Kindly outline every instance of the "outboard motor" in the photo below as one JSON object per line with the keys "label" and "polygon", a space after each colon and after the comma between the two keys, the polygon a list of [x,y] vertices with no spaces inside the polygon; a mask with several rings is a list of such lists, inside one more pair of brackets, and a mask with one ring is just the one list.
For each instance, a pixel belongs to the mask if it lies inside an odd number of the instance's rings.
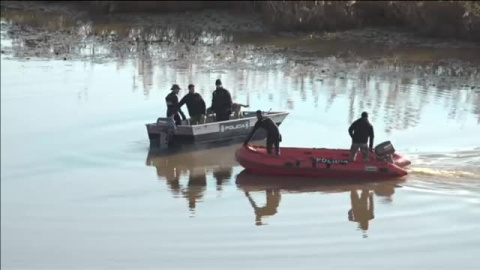
{"label": "outboard motor", "polygon": [[159,147],[171,145],[173,143],[176,126],[174,119],[171,117],[167,117],[169,118],[158,118],[157,120],[157,124],[160,128],[161,126],[161,131],[159,134]]}
{"label": "outboard motor", "polygon": [[379,160],[388,162],[393,164],[394,163],[393,156],[391,156],[395,153],[395,149],[390,141],[386,141],[379,144],[374,148],[375,154],[377,155],[378,159]]}

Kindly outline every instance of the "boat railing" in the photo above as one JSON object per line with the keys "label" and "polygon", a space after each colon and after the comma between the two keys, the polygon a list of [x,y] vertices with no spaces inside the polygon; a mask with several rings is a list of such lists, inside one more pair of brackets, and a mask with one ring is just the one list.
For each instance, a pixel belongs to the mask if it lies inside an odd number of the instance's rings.
{"label": "boat railing", "polygon": [[[256,117],[257,116],[254,115],[246,117],[242,118],[232,119],[226,121],[222,121],[216,122],[217,121],[212,122],[208,122],[200,125],[205,126],[212,125],[216,125],[220,123],[232,123],[236,121],[249,120]],[[264,116],[269,117],[273,117],[281,115],[288,115],[288,112],[272,112]]]}
{"label": "boat railing", "polygon": [[[197,124],[202,126],[217,125],[220,123],[233,123],[237,121],[248,120],[250,120],[256,117],[254,113],[251,113],[251,114],[245,117],[241,118],[232,119],[225,121],[216,122],[212,116],[210,116],[206,117],[206,123],[202,124]],[[167,125],[169,120],[169,118],[165,117],[158,117],[156,123],[159,126]],[[274,117],[284,115],[288,115],[288,112],[270,112],[264,116],[269,117]],[[187,120],[182,120],[182,124],[177,127],[181,127],[194,126],[190,124],[192,119],[188,118]],[[198,125],[193,125],[196,126]]]}

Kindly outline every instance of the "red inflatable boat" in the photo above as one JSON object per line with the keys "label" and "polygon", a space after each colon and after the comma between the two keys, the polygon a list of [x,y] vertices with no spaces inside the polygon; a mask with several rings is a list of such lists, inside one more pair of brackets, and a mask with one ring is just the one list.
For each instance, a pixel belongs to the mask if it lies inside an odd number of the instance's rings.
{"label": "red inflatable boat", "polygon": [[407,175],[407,171],[402,168],[409,165],[410,161],[395,153],[390,153],[394,162],[393,164],[382,160],[374,153],[370,153],[370,162],[364,162],[362,154],[358,153],[355,162],[350,162],[350,154],[349,150],[332,149],[286,148],[281,148],[281,155],[267,154],[265,147],[251,146],[239,148],[236,152],[236,159],[244,168],[251,172],[264,174],[279,175],[317,177],[342,177],[365,178],[378,178],[399,177]]}

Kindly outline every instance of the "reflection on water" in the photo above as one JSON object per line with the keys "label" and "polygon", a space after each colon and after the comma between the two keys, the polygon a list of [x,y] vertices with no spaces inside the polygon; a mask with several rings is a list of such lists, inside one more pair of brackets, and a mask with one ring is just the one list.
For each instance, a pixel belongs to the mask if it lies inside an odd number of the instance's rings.
{"label": "reflection on water", "polygon": [[188,200],[188,206],[190,210],[194,213],[197,201],[201,201],[204,195],[205,190],[207,182],[207,179],[205,171],[200,169],[201,170],[194,171],[196,170],[190,171],[187,187],[182,191],[182,195]]}
{"label": "reflection on water", "polygon": [[[115,61],[119,70],[130,62],[136,70],[132,77],[134,91],[141,84],[145,97],[149,98],[154,88],[156,77],[165,85],[177,82],[196,83],[201,94],[208,99],[212,88],[212,74],[225,74],[222,78],[235,99],[244,94],[247,103],[260,95],[266,95],[270,102],[281,102],[279,109],[295,110],[311,99],[317,108],[323,94],[327,99],[324,111],[328,113],[339,99],[348,99],[348,119],[344,120],[346,124],[350,123],[364,110],[370,110],[373,122],[382,122],[387,135],[395,130],[405,130],[417,126],[426,105],[439,103],[447,113],[448,119],[464,123],[472,113],[480,124],[480,94],[479,49],[394,49],[384,50],[361,47],[347,48],[355,53],[354,57],[339,57],[347,49],[335,43],[321,42],[317,46],[308,41],[304,49],[311,52],[297,52],[301,47],[294,45],[295,51],[275,51],[282,39],[272,37],[267,46],[256,46],[253,37],[247,43],[245,38],[225,38],[224,33],[189,30],[153,26],[87,22],[75,24],[63,16],[52,16],[47,19],[40,15],[17,12],[4,12],[1,18],[9,24],[2,24],[2,35],[12,40],[11,49],[14,57],[45,57],[50,58],[63,57],[97,61]],[[33,30],[41,26],[45,30],[37,32]],[[455,61],[447,61],[450,57]]]}
{"label": "reflection on water", "polygon": [[271,216],[275,215],[277,213],[277,209],[280,203],[281,197],[280,190],[276,189],[272,190],[270,189],[265,190],[266,196],[266,201],[265,206],[261,207],[257,206],[257,205],[248,192],[244,192],[254,210],[255,214],[255,225],[259,226],[264,224],[262,220],[264,217]]}
{"label": "reflection on water", "polygon": [[[390,48],[386,49],[335,46],[331,43],[318,44],[295,38],[265,37],[258,42],[256,37],[211,31],[168,31],[146,21],[136,24],[108,21],[78,21],[74,15],[57,21],[54,16],[40,17],[2,12],[1,99],[1,142],[2,268],[32,269],[39,266],[62,269],[103,267],[118,268],[202,269],[251,268],[252,263],[259,268],[294,268],[301,264],[314,270],[327,262],[330,268],[357,269],[386,266],[396,269],[456,268],[479,263],[471,254],[479,253],[480,158],[478,143],[480,112],[480,95],[477,56],[469,49],[462,50]],[[144,125],[165,113],[164,98],[173,82],[184,86],[193,82],[206,101],[210,99],[216,78],[221,78],[237,102],[250,104],[252,108],[288,110],[290,114],[280,128],[284,139],[282,146],[349,148],[348,126],[364,109],[370,112],[378,140],[391,140],[400,153],[407,155],[413,161],[406,182],[386,181],[374,183],[270,178],[245,174],[235,161],[233,153],[240,145],[195,146],[190,149],[148,150],[148,140]]]}
{"label": "reflection on water", "polygon": [[[224,143],[221,147],[210,149],[206,146],[194,146],[183,149],[163,150],[151,149],[148,154],[146,164],[155,167],[159,180],[165,181],[174,196],[180,196],[187,199],[189,209],[193,215],[198,202],[201,202],[205,193],[207,184],[207,174],[213,176],[216,182],[216,190],[221,192],[224,185],[228,184],[233,172],[233,166],[238,166],[233,155],[234,151],[240,147],[239,143],[229,145]],[[183,179],[187,183],[186,185],[181,183]]]}
{"label": "reflection on water", "polygon": [[216,187],[217,191],[222,191],[222,187],[227,184],[232,177],[233,169],[232,167],[221,167],[213,169],[212,175],[216,181]]}
{"label": "reflection on water", "polygon": [[[287,177],[282,178],[260,175],[251,174],[244,169],[237,177],[236,184],[245,194],[254,211],[255,217],[255,226],[264,225],[264,218],[277,214],[281,199],[281,193],[297,194],[300,193],[312,193],[316,192],[325,193],[340,193],[345,194],[350,193],[350,198],[351,208],[347,211],[348,220],[354,222],[358,223],[358,228],[362,230],[366,238],[369,227],[369,222],[374,219],[374,194],[379,197],[384,199],[382,202],[388,204],[392,202],[392,197],[396,188],[401,187],[397,185],[405,180],[386,180],[378,182],[371,182],[351,180],[318,179]],[[265,202],[264,206],[260,206],[251,195],[252,192],[265,194]]]}
{"label": "reflection on water", "polygon": [[[379,182],[370,182],[351,180],[342,181],[325,179],[324,180],[303,178],[278,178],[251,174],[244,170],[236,176],[236,184],[244,193],[254,212],[255,218],[254,224],[258,226],[265,225],[265,218],[276,215],[280,205],[282,193],[296,194],[301,193],[339,193],[350,194],[350,202],[351,206],[347,213],[349,221],[358,223],[358,228],[362,230],[366,238],[369,227],[369,222],[374,219],[374,194],[382,199],[383,203],[387,204],[391,203],[395,188],[401,187],[397,185],[405,180],[387,180]],[[150,150],[147,159],[147,165],[155,167],[159,180],[164,181],[174,196],[187,199],[189,209],[193,215],[198,204],[202,201],[207,189],[207,180],[216,181],[216,190],[222,192],[223,188],[232,177],[233,167],[237,165],[232,154],[240,145],[236,144],[213,149],[196,149],[172,150],[167,153],[162,153],[157,150]],[[259,201],[251,193],[264,193],[264,199]]]}
{"label": "reflection on water", "polygon": [[355,222],[359,223],[359,228],[364,232],[368,231],[369,225],[369,221],[374,219],[374,209],[373,194],[368,190],[362,189],[359,197],[357,190],[352,190],[350,195],[351,203],[351,208],[348,212],[348,217],[349,221]]}

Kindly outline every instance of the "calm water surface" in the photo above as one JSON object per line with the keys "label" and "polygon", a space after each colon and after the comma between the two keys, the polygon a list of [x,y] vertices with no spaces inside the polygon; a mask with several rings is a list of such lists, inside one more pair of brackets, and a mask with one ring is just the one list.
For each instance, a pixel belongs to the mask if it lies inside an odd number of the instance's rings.
{"label": "calm water surface", "polygon": [[[160,57],[140,57],[64,60],[53,57],[26,58],[18,55],[5,53],[1,60],[1,269],[83,269],[87,268],[138,269],[143,268],[170,269],[294,269],[479,269],[480,235],[480,88],[475,73],[462,83],[439,83],[439,76],[400,72],[386,66],[374,68],[362,63],[338,73],[294,65],[277,55],[278,64],[249,68],[209,68],[199,62],[205,54],[190,62],[178,64]],[[398,151],[410,157],[413,163],[407,179],[365,183],[347,182],[310,182],[297,179],[276,179],[247,174],[235,161],[233,153],[240,145],[220,145],[216,148],[202,147],[189,151],[165,153],[150,149],[145,124],[166,113],[164,98],[174,82],[185,88],[188,83],[195,83],[199,91],[209,103],[216,78],[221,78],[236,102],[248,104],[254,109],[289,111],[289,115],[281,127],[283,146],[348,148],[350,141],[346,128],[365,110],[370,112],[375,128],[377,142],[391,140]],[[22,47],[23,41],[8,38],[6,25],[2,25],[2,51]],[[331,69],[339,63],[331,58],[312,59],[329,63]],[[443,78],[454,81],[454,76],[443,74]],[[264,55],[251,54],[256,60]]]}

